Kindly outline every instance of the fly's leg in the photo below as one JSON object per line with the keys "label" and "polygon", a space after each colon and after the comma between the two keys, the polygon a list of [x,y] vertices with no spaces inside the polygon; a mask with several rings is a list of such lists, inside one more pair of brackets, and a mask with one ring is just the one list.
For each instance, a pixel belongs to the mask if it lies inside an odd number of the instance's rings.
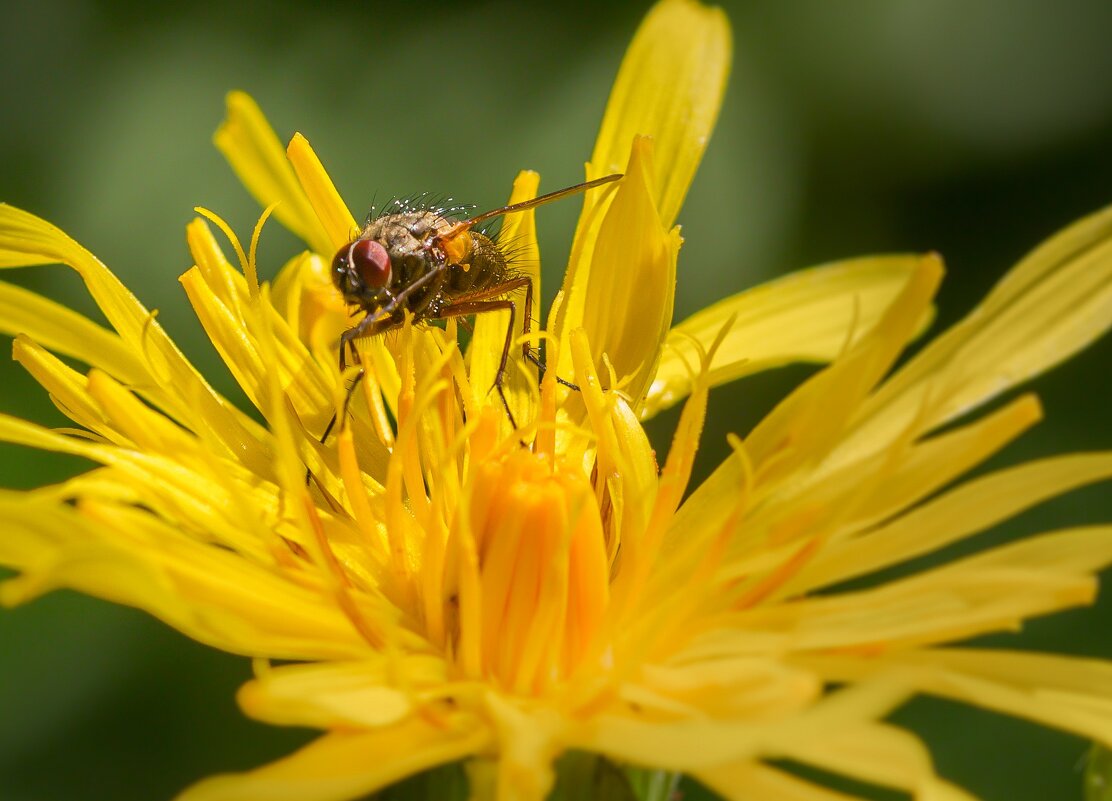
{"label": "fly's leg", "polygon": [[[339,417],[334,411],[319,440],[321,446],[325,443],[339,421],[346,418],[356,390],[365,376],[365,370],[354,342],[358,339],[384,332],[395,325],[390,319],[368,315],[355,326],[347,330],[341,335],[339,349],[338,364],[341,377],[347,368],[347,356],[350,348],[352,363],[360,368],[346,392]],[[312,478],[311,470],[307,468],[305,481],[308,486]]]}
{"label": "fly's leg", "polygon": [[350,348],[353,364],[360,364],[360,359],[355,344],[355,339],[358,338],[358,334],[351,336],[354,332],[358,332],[363,323],[351,329],[347,330],[341,335],[338,358],[338,367],[341,375],[347,368],[347,353]]}
{"label": "fly's leg", "polygon": [[[360,368],[346,394],[342,406],[340,419],[345,419],[355,392],[365,375],[365,369],[355,345],[355,340],[372,337],[398,327],[403,323],[393,320],[392,308],[376,314],[369,314],[355,326],[341,334],[339,352],[339,369],[341,376],[347,368],[346,356],[349,349],[352,357],[352,363]],[[337,417],[334,413],[320,440],[320,444],[324,444],[337,422]]]}
{"label": "fly's leg", "polygon": [[[533,302],[533,283],[530,277],[520,278],[526,288],[526,292],[523,312],[524,316],[523,325],[523,334],[525,338],[523,345],[523,358],[533,363],[538,369],[538,378],[542,381],[547,367],[534,352],[530,345],[528,337],[531,331],[532,310]],[[556,375],[556,382],[575,391],[579,391],[579,386]]]}
{"label": "fly's leg", "polygon": [[[340,339],[339,354],[339,371],[342,376],[347,366],[346,358],[349,348],[352,358],[352,363],[361,367],[347,392],[342,407],[341,419],[345,418],[355,391],[365,374],[355,343],[356,340],[377,335],[401,325],[395,318],[398,309],[402,308],[410,295],[442,274],[445,268],[441,266],[418,279],[384,305],[372,313],[368,313],[357,325],[343,332]],[[335,412],[319,441],[323,445],[338,421]]]}
{"label": "fly's leg", "polygon": [[353,397],[358,386],[365,376],[365,370],[361,367],[346,392],[339,418],[334,411],[329,422],[319,440],[320,444],[324,445],[339,419],[346,419]]}
{"label": "fly's leg", "polygon": [[[538,369],[539,378],[543,380],[547,367],[545,363],[530,349],[525,355],[527,359],[535,365]],[[579,386],[556,375],[556,382],[561,385],[569,388],[575,391],[580,391]]]}
{"label": "fly's leg", "polygon": [[339,374],[343,375],[347,367],[347,355],[349,348],[353,364],[359,366],[359,370],[347,391],[342,405],[340,417],[334,412],[319,441],[322,446],[327,440],[339,419],[345,419],[353,396],[359,384],[365,376],[365,370],[362,366],[360,357],[354,341],[364,335],[364,329],[373,327],[376,321],[373,317],[368,316],[353,328],[347,330],[341,335],[339,350]]}
{"label": "fly's leg", "polygon": [[525,296],[523,310],[523,333],[522,354],[524,359],[532,360],[532,350],[529,335],[531,332],[532,312],[534,289],[531,277],[523,277],[522,281],[525,287]]}
{"label": "fly's leg", "polygon": [[[496,300],[473,300],[457,302],[442,309],[435,319],[439,319],[506,310],[510,311],[510,319],[503,345],[500,361],[494,384],[513,429],[518,427],[510,407],[504,389],[504,380],[514,333],[515,304],[506,298]],[[509,291],[506,284],[500,287],[502,292]],[[522,280],[529,282],[527,278]]]}
{"label": "fly's leg", "polygon": [[[357,387],[365,375],[365,370],[361,368],[350,385],[345,394],[340,418],[334,410],[327,425],[319,439],[320,445],[324,444],[335,427],[339,419],[346,419],[349,407]],[[312,477],[311,469],[307,467],[305,478],[306,487],[310,484]]]}
{"label": "fly's leg", "polygon": [[[529,276],[521,276],[497,285],[481,292],[472,294],[466,299],[445,309],[441,317],[458,316],[458,313],[447,313],[461,303],[483,301],[524,288],[525,292],[523,328],[523,337],[522,354],[523,358],[538,367],[538,379],[542,379],[547,365],[533,352],[528,339],[531,330],[533,299],[533,282]],[[579,386],[557,376],[555,381],[575,391],[579,391]],[[501,381],[506,368],[506,359],[503,360],[499,373],[499,381]],[[508,357],[508,349],[504,353]]]}

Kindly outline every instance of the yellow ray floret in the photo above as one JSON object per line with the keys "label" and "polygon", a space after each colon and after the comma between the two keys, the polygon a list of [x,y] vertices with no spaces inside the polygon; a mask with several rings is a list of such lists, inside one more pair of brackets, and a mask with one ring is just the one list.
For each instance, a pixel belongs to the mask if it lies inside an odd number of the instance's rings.
{"label": "yellow ray floret", "polygon": [[[1112,326],[1112,210],[1070,226],[1026,257],[973,312],[901,364],[902,352],[930,321],[943,269],[938,256],[883,256],[829,264],[732,297],[671,327],[680,238],[674,223],[718,111],[730,54],[725,17],[687,0],[662,0],[641,28],[617,79],[588,175],[624,171],[622,183],[589,191],[551,332],[539,332],[552,366],[540,380],[515,342],[506,387],[517,428],[491,394],[508,319],[481,316],[465,356],[452,323],[441,329],[413,320],[357,345],[362,373],[338,371],[337,338],[353,320],[328,275],[332,254],[355,234],[355,220],[304,136],[282,147],[251,99],[233,93],[217,143],[267,210],[246,247],[218,216],[206,211],[186,229],[194,264],[180,280],[205,331],[262,422],[222,399],[180,353],[155,318],[96,258],[58,229],[16,208],[0,205],[0,267],[65,263],[81,275],[109,324],[106,328],[24,290],[0,283],[0,329],[15,334],[14,355],[76,427],[56,430],[0,415],[0,440],[89,459],[96,466],[84,475],[27,493],[0,492],[0,561],[18,572],[0,586],[0,601],[12,605],[64,586],[144,609],[199,641],[255,659],[255,677],[239,690],[240,707],[259,721],[319,729],[317,741],[263,768],[199,782],[180,797],[192,801],[357,799],[418,771],[467,758],[473,798],[540,801],[554,785],[556,757],[576,748],[636,766],[691,774],[729,799],[853,800],[783,768],[784,759],[920,798],[960,801],[970,796],[937,775],[923,743],[885,718],[914,694],[928,693],[1015,715],[1112,745],[1112,667],[1107,662],[955,645],[974,635],[1015,630],[1032,618],[1093,601],[1097,572],[1112,561],[1112,528],[1101,524],[1053,531],[889,579],[880,572],[975,535],[1049,498],[1112,476],[1112,453],[1069,454],[960,479],[1041,419],[1039,400],[1022,394],[975,418],[967,413],[1072,354]],[[712,386],[793,360],[826,363],[743,437],[730,437],[731,457],[689,493]],[[257,244],[269,211],[308,242],[271,287],[257,263]],[[531,211],[505,221],[527,275],[539,282],[535,224]],[[658,456],[640,420],[683,400],[671,446]],[[540,176],[520,172],[510,202],[536,196]]]}

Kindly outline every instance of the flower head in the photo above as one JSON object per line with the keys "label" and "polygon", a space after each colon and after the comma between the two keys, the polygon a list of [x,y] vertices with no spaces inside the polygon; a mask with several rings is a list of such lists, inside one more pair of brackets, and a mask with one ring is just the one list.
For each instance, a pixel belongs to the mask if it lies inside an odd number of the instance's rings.
{"label": "flower head", "polygon": [[[58,431],[0,416],[2,439],[87,457],[101,467],[56,486],[0,496],[7,525],[0,560],[19,569],[0,597],[13,604],[63,585],[145,609],[199,641],[256,659],[256,676],[239,694],[244,711],[261,721],[317,727],[325,734],[299,752],[252,772],[202,781],[184,799],[353,799],[427,767],[465,758],[494,763],[488,787],[476,771],[474,793],[538,800],[551,788],[553,760],[566,749],[593,751],[623,763],[689,773],[731,798],[818,799],[833,796],[767,760],[783,757],[926,798],[967,797],[935,775],[921,743],[883,718],[911,695],[924,691],[1028,718],[1111,744],[1112,664],[952,644],[1093,599],[1096,570],[1112,559],[1112,527],[1097,526],[1054,532],[887,582],[867,581],[875,573],[974,534],[1046,498],[1112,475],[1112,454],[1071,454],[953,482],[1039,420],[1039,403],[1027,394],[971,421],[972,410],[1078,350],[1112,325],[1112,210],[1081,221],[1037,248],[971,314],[897,368],[897,358],[928,321],[943,267],[935,255],[866,258],[816,268],[734,297],[670,327],[680,233],[673,225],[716,118],[730,57],[725,17],[686,0],[663,0],[642,25],[619,74],[586,178],[623,172],[621,185],[587,193],[564,286],[544,332],[549,368],[540,384],[516,347],[505,385],[516,428],[492,391],[506,330],[504,312],[479,315],[467,351],[458,349],[452,320],[443,330],[416,320],[357,344],[365,375],[356,392],[337,368],[336,343],[352,319],[328,275],[329,258],[358,227],[304,136],[295,136],[285,153],[252,100],[234,93],[216,142],[260,201],[310,246],[269,285],[259,282],[255,251],[266,213],[246,249],[216,215],[236,254],[230,260],[204,218],[186,231],[196,265],[180,279],[207,333],[266,425],[223,400],[179,353],[155,319],[92,254],[45,221],[9,206],[0,207],[0,267],[63,262],[80,273],[112,330],[8,285],[0,327],[16,334],[15,354],[81,430]],[[712,385],[794,360],[829,362],[733,446],[733,455],[692,492],[688,485]],[[539,281],[533,212],[507,217],[504,234],[517,243],[520,269]],[[640,421],[677,402],[685,403],[671,446],[660,464]],[[539,177],[526,171],[515,180],[510,203],[536,196]],[[82,375],[51,352],[91,365]]]}

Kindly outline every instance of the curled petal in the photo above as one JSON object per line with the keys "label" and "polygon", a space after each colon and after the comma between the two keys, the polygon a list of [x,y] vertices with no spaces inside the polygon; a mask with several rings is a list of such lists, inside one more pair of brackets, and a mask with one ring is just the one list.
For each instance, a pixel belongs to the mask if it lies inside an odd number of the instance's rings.
{"label": "curled petal", "polygon": [[[599,232],[585,294],[586,303],[582,323],[591,344],[596,363],[601,364],[604,353],[613,366],[618,384],[632,400],[635,409],[639,407],[654,373],[664,339],[671,322],[676,278],[676,262],[681,240],[677,229],[669,232],[659,219],[652,196],[652,174],[653,151],[650,140],[642,138],[635,143],[625,177],[618,189]],[[562,343],[566,340],[561,329]]]}
{"label": "curled petal", "polygon": [[[657,225],[664,231],[671,230],[714,127],[723,96],[731,58],[730,28],[724,12],[688,0],[663,0],[652,9],[638,31],[624,59],[609,100],[591,161],[587,165],[588,180],[624,170],[637,137],[651,138],[656,157],[644,168],[648,199],[658,216]],[[612,263],[598,264],[595,258],[596,242],[614,194],[602,188],[586,194],[563,286],[564,301],[560,316],[549,324],[565,346],[568,332],[583,325],[591,272],[597,269],[611,269]],[[571,365],[564,346],[560,369],[566,373]]]}

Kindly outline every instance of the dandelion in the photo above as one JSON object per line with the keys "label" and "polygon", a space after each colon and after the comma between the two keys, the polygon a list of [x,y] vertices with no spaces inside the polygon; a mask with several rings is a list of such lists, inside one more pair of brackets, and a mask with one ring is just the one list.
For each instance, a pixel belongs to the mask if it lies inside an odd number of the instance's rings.
{"label": "dandelion", "polygon": [[[884,718],[914,694],[927,693],[1022,717],[1112,746],[1112,663],[954,644],[1093,599],[1097,571],[1112,559],[1112,526],[1059,530],[885,582],[876,573],[971,536],[1048,498],[1112,475],[1112,453],[1053,457],[954,482],[1040,419],[1038,400],[1026,394],[976,418],[970,415],[990,400],[1082,348],[1112,324],[1112,209],[1080,221],[1033,250],[972,313],[896,368],[897,357],[928,322],[943,268],[936,255],[865,258],[814,268],[728,299],[671,328],[679,234],[674,222],[716,118],[730,58],[725,17],[685,0],[662,0],[642,25],[621,68],[586,177],[625,173],[619,187],[586,195],[565,282],[544,334],[549,368],[540,384],[516,355],[506,385],[516,429],[491,389],[507,321],[483,314],[464,353],[454,331],[416,323],[358,344],[366,375],[344,413],[352,373],[337,370],[337,337],[352,322],[327,273],[331,257],[357,225],[305,138],[295,135],[286,153],[251,99],[234,93],[216,141],[250,190],[311,248],[261,284],[255,252],[266,213],[246,247],[209,211],[186,230],[195,265],[180,279],[203,327],[266,425],[231,405],[187,362],[148,310],[88,251],[44,220],[0,206],[0,266],[66,263],[82,276],[111,330],[29,292],[1,284],[0,327],[16,335],[13,352],[78,428],[55,430],[0,416],[0,439],[88,458],[100,467],[58,485],[0,495],[6,525],[0,560],[19,572],[0,587],[7,605],[65,586],[145,610],[201,642],[255,659],[256,675],[238,694],[245,713],[266,723],[316,727],[324,734],[296,753],[247,773],[204,779],[180,796],[190,801],[355,799],[429,767],[467,759],[473,798],[540,799],[554,786],[554,761],[565,751],[594,752],[620,764],[690,775],[731,799],[847,799],[784,767],[782,759],[933,800],[970,797],[935,774],[924,745]],[[699,487],[688,486],[711,387],[789,361],[827,362],[744,437],[731,437],[732,455]],[[683,409],[663,465],[659,464],[640,421],[681,401]],[[533,214],[507,217],[505,234],[521,247],[520,267],[539,281]],[[515,180],[510,202],[536,196],[539,177],[526,171]],[[224,230],[235,254],[229,260],[209,222]],[[90,365],[83,374],[58,355]],[[336,434],[320,439],[338,412]]]}

